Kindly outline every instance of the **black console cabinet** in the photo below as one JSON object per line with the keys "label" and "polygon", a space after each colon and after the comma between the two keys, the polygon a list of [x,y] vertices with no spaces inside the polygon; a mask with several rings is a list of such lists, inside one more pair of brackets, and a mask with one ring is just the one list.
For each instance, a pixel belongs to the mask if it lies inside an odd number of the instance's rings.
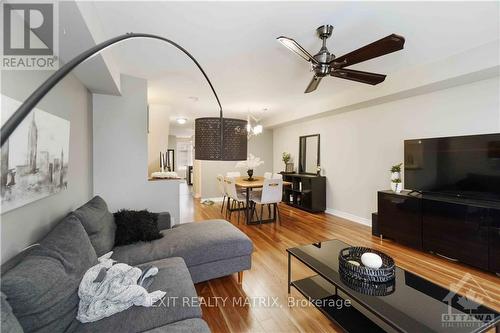
{"label": "black console cabinet", "polygon": [[391,191],[382,191],[378,193],[378,232],[384,237],[396,240],[401,243],[418,249],[422,249],[422,234],[421,211],[421,202],[420,198],[414,197],[405,193],[398,194]]}
{"label": "black console cabinet", "polygon": [[378,196],[378,230],[382,237],[386,237],[402,244],[421,250],[430,251],[442,256],[493,272],[500,272],[500,204],[489,202],[475,201],[446,197],[412,194],[405,192],[398,194],[391,191],[379,191]]}
{"label": "black console cabinet", "polygon": [[491,224],[489,228],[489,270],[491,271],[500,273],[500,209],[496,210],[491,210],[490,212],[491,220]]}
{"label": "black console cabinet", "polygon": [[490,213],[490,209],[486,208],[425,198],[423,200],[422,228],[423,232],[423,248],[426,250],[487,270],[489,266],[488,253],[488,237],[489,227],[491,223]]}
{"label": "black console cabinet", "polygon": [[284,187],[283,200],[288,205],[311,212],[324,212],[326,209],[326,178],[322,176],[318,176],[305,174],[287,173],[282,173],[283,177],[283,180],[292,183],[292,185]]}

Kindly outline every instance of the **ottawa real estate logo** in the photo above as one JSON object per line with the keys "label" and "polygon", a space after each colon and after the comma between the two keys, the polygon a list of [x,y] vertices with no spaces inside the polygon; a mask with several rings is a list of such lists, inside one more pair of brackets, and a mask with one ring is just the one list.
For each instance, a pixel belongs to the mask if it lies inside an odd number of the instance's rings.
{"label": "ottawa real estate logo", "polygon": [[58,41],[56,34],[56,4],[52,3],[44,3],[4,2],[1,7],[3,21],[2,28],[3,48],[1,66],[1,70],[52,70],[57,69],[58,65],[57,52]]}
{"label": "ottawa real estate logo", "polygon": [[494,302],[493,298],[485,290],[468,272],[458,283],[452,283],[449,287],[450,291],[443,300],[447,304],[448,311],[441,315],[442,326],[449,329],[468,328],[474,329],[481,328],[494,320],[496,315],[494,312],[481,305],[481,303],[490,302]]}

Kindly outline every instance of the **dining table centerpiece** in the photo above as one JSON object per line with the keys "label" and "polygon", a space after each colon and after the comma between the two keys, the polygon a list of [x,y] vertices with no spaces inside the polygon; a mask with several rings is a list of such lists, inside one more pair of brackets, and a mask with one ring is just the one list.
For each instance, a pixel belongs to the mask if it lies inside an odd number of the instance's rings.
{"label": "dining table centerpiece", "polygon": [[253,154],[249,154],[247,160],[237,162],[236,167],[237,168],[245,168],[247,169],[248,179],[246,180],[250,181],[254,180],[253,175],[254,168],[255,168],[265,163],[258,157],[254,156]]}

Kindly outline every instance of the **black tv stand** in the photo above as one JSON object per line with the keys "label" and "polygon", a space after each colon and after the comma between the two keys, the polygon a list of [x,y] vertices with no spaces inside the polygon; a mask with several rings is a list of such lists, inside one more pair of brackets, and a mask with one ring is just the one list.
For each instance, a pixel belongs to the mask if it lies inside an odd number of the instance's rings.
{"label": "black tv stand", "polygon": [[496,273],[500,272],[500,203],[488,201],[474,200],[457,197],[430,195],[406,191],[395,193],[391,191],[378,191],[378,212],[377,217],[378,233],[384,238],[388,238],[416,249],[431,252],[451,260],[454,260]]}

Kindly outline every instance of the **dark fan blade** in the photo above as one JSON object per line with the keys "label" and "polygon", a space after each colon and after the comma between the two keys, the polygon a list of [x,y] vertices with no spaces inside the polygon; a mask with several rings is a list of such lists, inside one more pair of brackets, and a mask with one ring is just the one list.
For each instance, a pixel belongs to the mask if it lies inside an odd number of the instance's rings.
{"label": "dark fan blade", "polygon": [[323,77],[318,77],[315,75],[307,87],[304,93],[308,93],[314,91],[318,86],[322,78]]}
{"label": "dark fan blade", "polygon": [[311,54],[308,52],[299,44],[294,40],[290,38],[282,36],[281,36],[277,38],[277,40],[290,50],[298,55],[304,59],[304,60],[309,61],[316,63],[317,63],[317,60],[313,58]]}
{"label": "dark fan blade", "polygon": [[393,34],[381,39],[335,59],[332,61],[334,68],[342,68],[384,55],[403,49],[405,40],[404,37],[394,34]]}
{"label": "dark fan blade", "polygon": [[367,72],[359,71],[348,69],[339,69],[331,72],[331,75],[335,77],[346,79],[363,83],[374,85],[381,83],[385,80],[386,75],[379,74]]}

